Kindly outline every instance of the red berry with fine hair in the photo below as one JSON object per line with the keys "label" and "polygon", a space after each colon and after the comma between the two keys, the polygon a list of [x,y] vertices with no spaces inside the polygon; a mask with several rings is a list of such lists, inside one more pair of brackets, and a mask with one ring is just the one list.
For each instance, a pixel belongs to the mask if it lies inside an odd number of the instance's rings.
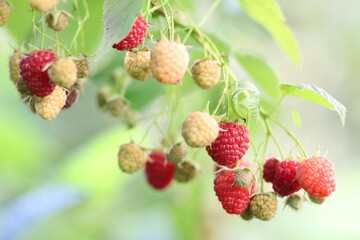
{"label": "red berry with fine hair", "polygon": [[218,128],[220,128],[218,137],[211,144],[206,147],[207,152],[216,163],[227,167],[232,168],[236,166],[237,162],[241,159],[248,149],[250,140],[248,129],[244,125],[240,125],[232,122],[228,122],[224,123],[220,123]]}
{"label": "red berry with fine hair", "polygon": [[130,50],[137,47],[142,44],[146,36],[148,25],[148,24],[144,18],[140,15],[139,15],[136,20],[130,31],[130,33],[122,40],[118,43],[114,44],[112,47],[116,49],[121,51],[126,50]]}
{"label": "red berry with fine hair", "polygon": [[299,183],[304,190],[310,195],[317,198],[324,198],[330,195],[334,190],[335,192],[336,184],[335,171],[333,163],[329,161],[326,157],[315,157],[304,160],[297,169],[296,174],[296,178]]}
{"label": "red berry with fine hair", "polygon": [[154,188],[158,190],[161,190],[167,188],[173,180],[174,178],[176,164],[170,161],[167,161],[166,156],[164,153],[157,152],[153,152],[149,155],[149,159],[146,163],[145,168],[146,177],[149,184]]}
{"label": "red berry with fine hair", "polygon": [[217,176],[214,181],[214,188],[215,192],[225,211],[230,214],[234,214],[239,215],[244,213],[250,203],[251,199],[251,195],[252,195],[254,191],[255,186],[254,182],[250,189],[246,187],[241,187],[235,183],[235,173],[230,171],[220,172]]}
{"label": "red berry with fine hair", "polygon": [[47,96],[51,94],[55,89],[56,84],[51,81],[48,73],[47,69],[44,69],[47,65],[56,59],[57,55],[49,50],[42,50],[34,52],[29,56],[22,59],[20,63],[21,76],[28,90],[38,97],[42,98]]}
{"label": "red berry with fine hair", "polygon": [[268,159],[267,159],[264,165],[263,172],[263,177],[266,182],[273,182],[275,177],[275,173],[276,167],[279,162],[279,160],[277,158],[273,157]]}
{"label": "red berry with fine hair", "polygon": [[296,171],[299,165],[298,161],[291,160],[287,160],[281,162],[277,164],[275,170],[275,174],[273,182],[273,187],[274,191],[278,193],[282,197],[290,195],[300,190],[302,188],[301,187],[296,179]]}

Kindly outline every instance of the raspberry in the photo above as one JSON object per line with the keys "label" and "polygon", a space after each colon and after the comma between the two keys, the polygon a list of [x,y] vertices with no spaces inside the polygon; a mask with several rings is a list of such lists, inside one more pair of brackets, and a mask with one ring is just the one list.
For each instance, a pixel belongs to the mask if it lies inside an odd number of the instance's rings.
{"label": "raspberry", "polygon": [[77,78],[79,79],[87,77],[89,74],[89,63],[86,55],[81,55],[81,56],[75,59],[74,60],[75,63],[77,67]]}
{"label": "raspberry", "polygon": [[144,18],[140,15],[139,15],[136,20],[130,31],[130,33],[122,40],[118,43],[113,45],[112,47],[116,49],[121,51],[124,50],[129,50],[137,47],[142,44],[146,36],[148,25],[148,24]]}
{"label": "raspberry", "polygon": [[97,94],[97,103],[100,108],[104,108],[108,102],[109,98],[110,97],[112,93],[112,89],[108,86],[105,86],[101,87]]}
{"label": "raspberry", "polygon": [[18,92],[23,96],[31,96],[33,95],[27,88],[23,80],[20,78],[16,83],[16,87]]}
{"label": "raspberry", "polygon": [[37,51],[33,53],[29,56],[21,60],[20,65],[21,72],[21,76],[27,87],[33,94],[39,97],[46,97],[54,91],[56,84],[50,81],[50,78],[46,69],[44,69],[47,65],[56,59],[56,54],[50,51],[46,50],[47,51]]}
{"label": "raspberry", "polygon": [[59,85],[68,89],[70,89],[75,83],[77,79],[77,67],[74,61],[69,58],[61,57],[56,60],[51,66],[48,71],[50,77],[53,82]]}
{"label": "raspberry", "polygon": [[279,160],[277,158],[273,157],[271,158],[266,160],[265,165],[264,163],[263,173],[263,177],[266,182],[273,182],[274,180],[275,175],[275,171],[276,167],[279,162]]}
{"label": "raspberry", "polygon": [[263,194],[258,194],[252,197],[250,205],[250,210],[254,215],[257,218],[264,221],[268,221],[272,219],[275,215],[277,210],[277,199],[275,194],[271,194],[261,193]]}
{"label": "raspberry", "polygon": [[293,210],[297,211],[301,209],[303,205],[304,201],[304,200],[300,195],[296,194],[292,195],[291,195],[287,198],[286,202],[286,206],[287,205],[293,209]]}
{"label": "raspberry", "polygon": [[315,197],[311,195],[308,195],[310,200],[312,200],[310,201],[316,204],[320,204],[319,205],[323,203],[326,199],[326,197],[322,198]]}
{"label": "raspberry", "polygon": [[232,168],[236,166],[237,162],[241,159],[248,149],[250,140],[249,135],[247,128],[243,125],[239,125],[235,123],[231,122],[221,123],[219,125],[220,129],[219,134],[215,141],[210,144],[206,149],[211,158],[220,165],[226,166]]}
{"label": "raspberry", "polygon": [[121,170],[126,173],[133,173],[135,172],[144,166],[148,158],[147,154],[136,144],[134,143],[129,143],[121,146],[119,151],[118,154],[118,164]]}
{"label": "raspberry", "polygon": [[182,127],[182,135],[186,142],[190,147],[204,147],[208,145],[214,141],[217,137],[219,133],[219,127],[217,122],[209,113],[205,112],[194,112],[189,115],[185,120]]}
{"label": "raspberry", "polygon": [[277,164],[275,170],[275,176],[273,182],[273,187],[274,191],[278,193],[282,197],[290,195],[300,190],[302,188],[301,187],[296,179],[296,168],[297,170],[299,164],[297,161],[291,160],[286,160],[288,161],[283,161]]}
{"label": "raspberry", "polygon": [[335,171],[334,166],[327,158],[323,157],[314,157],[305,160],[300,164],[297,170],[296,175],[297,180],[301,186],[308,194],[318,198],[323,198],[328,196],[334,191],[336,187],[335,178]]}
{"label": "raspberry", "polygon": [[189,55],[186,46],[180,43],[165,40],[157,43],[154,47],[151,53],[151,64],[150,64],[153,75],[160,83],[167,84],[174,84],[182,80],[186,72],[189,61]]}
{"label": "raspberry", "polygon": [[150,185],[154,188],[160,190],[164,189],[170,185],[174,178],[175,168],[176,167],[175,163],[166,160],[166,158],[165,154],[157,152],[152,152],[150,155],[150,160],[147,161],[145,167],[145,171],[147,180]]}
{"label": "raspberry", "polygon": [[29,0],[29,3],[32,7],[38,11],[42,12],[46,12],[50,10],[55,7],[58,3],[59,0]]}
{"label": "raspberry", "polygon": [[175,175],[175,180],[178,182],[183,183],[191,181],[195,177],[197,173],[197,169],[195,165],[192,163],[188,161],[184,161],[180,163],[176,166]]}
{"label": "raspberry", "polygon": [[248,206],[244,213],[243,213],[240,215],[243,220],[248,221],[253,219],[254,217],[254,215],[251,211],[250,206]]}
{"label": "raspberry", "polygon": [[78,101],[79,97],[79,90],[75,88],[76,89],[74,89],[67,94],[66,104],[64,105],[63,109],[67,109],[69,108]]}
{"label": "raspberry", "polygon": [[238,185],[242,187],[250,188],[255,181],[255,176],[253,172],[252,172],[250,168],[244,168],[237,171],[236,170],[235,183]]}
{"label": "raspberry", "polygon": [[[10,80],[12,80],[14,84],[21,78],[20,71],[20,64],[21,60],[25,57],[21,52],[15,51],[11,57],[9,59],[9,72]],[[1,6],[1,2],[0,4]]]}
{"label": "raspberry", "polygon": [[151,70],[150,67],[150,58],[151,52],[148,50],[142,50],[138,51],[129,51],[126,53],[124,63],[125,69],[129,75],[131,77],[137,80],[143,81],[146,80],[152,76]]}
{"label": "raspberry", "polygon": [[46,16],[46,21],[48,25],[48,27],[54,30],[55,31],[61,31],[65,29],[67,27],[68,23],[68,16],[66,12],[60,11],[62,12],[60,12],[56,14],[51,13]]}
{"label": "raspberry", "polygon": [[9,20],[12,9],[12,8],[8,2],[4,0],[0,0],[0,27],[5,25],[7,22]]}
{"label": "raspberry", "polygon": [[105,108],[105,110],[115,117],[122,116],[126,115],[129,111],[129,105],[126,100],[121,97],[117,97],[113,99],[106,103]]}
{"label": "raspberry", "polygon": [[250,190],[245,187],[241,187],[235,184],[235,172],[226,171],[221,173],[214,179],[214,188],[215,192],[225,211],[230,214],[235,214],[239,215],[245,212],[250,202],[250,197],[253,192],[254,187]]}
{"label": "raspberry", "polygon": [[178,144],[173,145],[169,152],[166,156],[166,158],[170,161],[177,163],[182,162],[186,155],[186,151],[185,147],[183,143],[178,143]]}
{"label": "raspberry", "polygon": [[191,70],[192,74],[194,80],[197,85],[204,89],[208,89],[211,88],[218,83],[221,75],[221,67],[220,63],[216,60],[210,60],[206,59],[204,60],[196,61],[193,66]]}
{"label": "raspberry", "polygon": [[57,86],[56,86],[54,91],[49,95],[43,98],[36,97],[35,100],[35,107],[37,114],[46,120],[51,120],[55,119],[60,112],[64,105],[65,105],[67,97],[65,92],[61,87]]}

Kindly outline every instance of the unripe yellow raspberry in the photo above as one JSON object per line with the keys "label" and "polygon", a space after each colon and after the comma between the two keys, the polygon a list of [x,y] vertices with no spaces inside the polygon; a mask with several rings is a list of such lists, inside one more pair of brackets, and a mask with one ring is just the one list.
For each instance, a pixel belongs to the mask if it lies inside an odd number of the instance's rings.
{"label": "unripe yellow raspberry", "polygon": [[151,70],[153,75],[160,83],[167,84],[174,84],[178,82],[183,79],[187,69],[189,62],[189,55],[186,46],[180,43],[165,40],[157,43],[154,47],[151,53]]}
{"label": "unripe yellow raspberry", "polygon": [[265,221],[271,220],[275,215],[277,210],[277,205],[278,207],[276,195],[272,193],[268,194],[264,193],[265,194],[260,194],[254,195],[250,203],[250,209],[254,216],[259,219]]}
{"label": "unripe yellow raspberry", "polygon": [[59,0],[29,0],[29,4],[36,10],[42,12],[46,12],[50,10],[55,7],[58,3]]}
{"label": "unripe yellow raspberry", "polygon": [[191,70],[193,77],[195,83],[199,86],[204,89],[208,89],[211,88],[216,85],[219,81],[221,74],[221,67],[220,63],[216,60],[210,60],[207,59],[195,62]]}
{"label": "unripe yellow raspberry", "polygon": [[82,54],[81,56],[75,59],[74,60],[75,63],[77,67],[77,78],[79,79],[88,77],[90,73],[89,66],[89,62],[86,55]]}
{"label": "unripe yellow raspberry", "polygon": [[178,182],[183,183],[188,182],[195,178],[196,175],[198,171],[196,166],[195,164],[188,161],[183,161],[176,166],[175,175],[175,180]]}
{"label": "unripe yellow raspberry", "polygon": [[63,58],[58,58],[51,66],[48,71],[50,77],[53,82],[59,85],[68,89],[69,89],[76,83],[77,79],[77,67],[74,61],[69,58],[61,57]]}
{"label": "unripe yellow raspberry", "polygon": [[12,9],[12,8],[8,2],[4,0],[0,0],[0,27],[5,25],[8,20],[9,20]]}
{"label": "unripe yellow raspberry", "polygon": [[118,164],[121,170],[126,173],[132,173],[136,171],[144,166],[148,158],[148,156],[145,151],[142,150],[137,144],[133,143],[129,143],[121,146],[119,151],[118,154]]}
{"label": "unripe yellow raspberry", "polygon": [[105,110],[111,114],[112,116],[116,117],[120,116],[124,116],[128,113],[130,108],[128,103],[124,98],[120,97],[115,97],[117,98],[112,99],[107,102],[105,106]]}
{"label": "unripe yellow raspberry", "polygon": [[49,95],[43,98],[37,97],[35,97],[35,107],[37,114],[46,120],[52,120],[56,118],[65,104],[67,98],[66,93],[61,87],[57,86],[56,86],[55,90]]}
{"label": "unripe yellow raspberry", "polygon": [[189,115],[185,120],[182,127],[182,135],[186,142],[190,147],[204,147],[208,145],[214,141],[217,137],[219,132],[219,127],[217,122],[209,113],[205,112],[194,112]]}
{"label": "unripe yellow raspberry", "polygon": [[9,59],[9,76],[11,80],[12,80],[14,84],[21,78],[20,71],[20,61],[26,56],[20,52],[16,51],[15,51],[11,57]]}
{"label": "unripe yellow raspberry", "polygon": [[142,81],[146,80],[152,76],[152,75],[150,67],[150,58],[151,52],[148,50],[141,50],[137,51],[129,51],[126,53],[124,63],[125,69],[129,75],[130,76],[135,79]]}
{"label": "unripe yellow raspberry", "polygon": [[62,11],[55,14],[51,13],[46,16],[46,20],[48,27],[54,30],[55,31],[61,31],[65,29],[67,27],[68,23],[68,14]]}

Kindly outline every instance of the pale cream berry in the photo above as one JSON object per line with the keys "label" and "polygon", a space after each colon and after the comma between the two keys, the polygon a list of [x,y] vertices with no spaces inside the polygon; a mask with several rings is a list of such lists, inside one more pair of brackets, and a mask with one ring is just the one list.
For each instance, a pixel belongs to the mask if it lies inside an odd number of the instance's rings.
{"label": "pale cream berry", "polygon": [[143,81],[149,79],[152,75],[152,73],[150,67],[150,58],[151,52],[148,50],[141,50],[137,51],[129,51],[126,53],[124,63],[125,69],[129,75],[131,77],[137,80]]}
{"label": "pale cream berry", "polygon": [[148,158],[148,156],[145,151],[142,150],[141,147],[134,143],[129,143],[121,146],[119,151],[118,154],[118,164],[121,170],[126,173],[133,173],[135,172],[144,166]]}
{"label": "pale cream berry", "polygon": [[48,71],[50,77],[53,82],[59,85],[68,89],[69,89],[76,83],[77,79],[77,67],[74,61],[69,58],[61,57],[56,60],[51,66]]}
{"label": "pale cream berry", "polygon": [[157,43],[154,47],[151,53],[151,64],[150,64],[153,77],[157,79],[160,83],[167,84],[175,84],[184,78],[189,62],[189,55],[186,46],[180,43],[165,40]]}
{"label": "pale cream berry", "polygon": [[194,112],[189,115],[185,120],[182,127],[182,135],[186,143],[191,147],[204,147],[210,144],[217,138],[219,131],[219,127],[217,122],[209,113],[205,112]]}
{"label": "pale cream berry", "polygon": [[65,91],[60,87],[56,86],[55,90],[49,95],[43,98],[37,97],[35,97],[35,105],[36,113],[44,119],[47,120],[51,120],[55,119],[62,109],[66,103],[67,96]]}
{"label": "pale cream berry", "polygon": [[198,86],[204,89],[208,89],[213,87],[214,86],[219,82],[221,75],[221,67],[220,63],[216,60],[209,60],[205,59],[200,61],[195,62],[191,70],[194,81]]}
{"label": "pale cream berry", "polygon": [[59,0],[29,0],[29,4],[36,10],[42,12],[46,12],[50,10],[56,6],[58,4]]}
{"label": "pale cream berry", "polygon": [[67,27],[68,23],[68,14],[62,11],[55,14],[53,14],[51,13],[46,16],[46,20],[48,27],[54,30],[55,31],[61,31],[65,29]]}
{"label": "pale cream berry", "polygon": [[0,0],[0,27],[5,25],[9,19],[11,14],[12,8],[8,2],[4,0]]}
{"label": "pale cream berry", "polygon": [[17,81],[21,78],[20,71],[20,61],[26,56],[20,52],[16,51],[15,51],[11,57],[9,59],[9,76],[13,83],[16,84]]}

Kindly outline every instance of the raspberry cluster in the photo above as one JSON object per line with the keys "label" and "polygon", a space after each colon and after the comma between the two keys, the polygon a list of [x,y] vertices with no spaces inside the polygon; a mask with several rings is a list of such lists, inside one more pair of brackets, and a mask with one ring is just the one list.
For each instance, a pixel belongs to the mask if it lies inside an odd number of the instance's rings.
{"label": "raspberry cluster", "polygon": [[9,68],[10,78],[15,85],[22,99],[29,104],[31,110],[36,113],[45,120],[52,120],[56,118],[62,109],[70,108],[78,99],[79,95],[80,83],[79,79],[77,78],[78,70],[75,60],[79,61],[79,58],[59,57],[55,53],[50,50],[38,50],[28,54],[16,50],[9,60]]}
{"label": "raspberry cluster", "polygon": [[157,190],[163,190],[169,187],[174,180],[180,183],[190,182],[196,176],[198,169],[195,164],[185,158],[186,154],[180,143],[173,146],[169,149],[168,154],[161,150],[153,150],[149,153],[134,142],[121,145],[118,155],[118,164],[122,172],[129,173],[133,173],[145,167],[145,176],[148,183],[151,187]]}
{"label": "raspberry cluster", "polygon": [[[173,128],[175,107],[166,105],[156,117],[143,138],[155,125],[164,137],[160,148],[147,148],[132,141],[120,146],[117,157],[119,169],[126,174],[135,174],[140,171],[144,171],[144,179],[152,189],[165,190],[175,182],[180,184],[191,182],[199,171],[199,166],[188,159],[188,151],[194,148],[208,154],[209,163],[215,164],[214,193],[226,213],[238,215],[246,221],[256,218],[263,221],[269,221],[275,217],[278,207],[278,200],[284,198],[285,205],[295,210],[300,210],[306,199],[320,205],[336,189],[334,165],[325,157],[318,156],[305,159],[279,159],[273,156],[265,161],[259,155],[257,150],[262,150],[265,157],[269,137],[273,139],[282,155],[282,151],[267,121],[274,121],[270,113],[265,112],[257,101],[247,101],[251,91],[241,91],[243,86],[229,69],[227,58],[200,28],[193,26],[188,28],[177,22],[181,27],[180,31],[189,31],[184,39],[192,38],[200,44],[204,52],[203,57],[191,57],[189,47],[174,36],[175,16],[166,14],[165,2],[155,7],[157,1],[151,1],[147,7],[154,5],[151,11],[147,8],[146,19],[154,12],[166,16],[167,30],[160,29],[159,39],[148,33],[149,24],[140,13],[137,17],[127,36],[111,46],[116,50],[124,51],[124,70],[115,71],[108,86],[101,87],[97,95],[97,101],[100,108],[115,117],[123,117],[130,128],[138,122],[138,113],[132,108],[131,103],[126,97],[126,90],[132,79],[138,80],[137,84],[151,84],[151,80],[163,89],[181,89],[187,75],[194,81],[190,84],[205,90],[210,89],[225,81],[223,94],[213,112],[209,111],[213,103],[209,103],[205,111],[186,112],[186,117],[180,119],[181,128]],[[58,32],[66,29],[73,16],[65,11],[57,11],[59,0],[27,0],[33,10],[42,13],[42,30],[34,26],[36,31],[42,33],[42,50],[15,51],[9,60],[9,68],[10,78],[24,102],[28,104],[30,110],[46,120],[54,120],[62,110],[72,107],[78,101],[84,80],[89,74],[89,62],[85,54],[75,58],[71,52],[77,45],[77,37],[84,23],[80,21],[74,40],[68,48],[58,39]],[[259,127],[256,121],[249,123],[250,117],[261,117],[265,126],[267,137],[264,146],[257,147],[250,135],[249,126]],[[0,27],[4,25],[9,19],[12,8],[6,0],[0,0]],[[44,49],[44,37],[56,41],[57,50],[56,54],[52,49]],[[161,121],[156,121],[168,112],[168,130],[164,129]],[[303,150],[301,144],[293,139],[299,149]],[[300,194],[299,191],[306,191],[307,198]],[[45,20],[49,29],[44,33]],[[180,96],[179,91],[168,91]],[[253,114],[250,108],[254,108],[257,114]],[[253,149],[249,155],[249,145]],[[252,162],[250,154],[255,154]],[[168,39],[163,36],[168,32]],[[289,134],[289,130],[282,128]],[[243,115],[242,110],[248,113]]]}

